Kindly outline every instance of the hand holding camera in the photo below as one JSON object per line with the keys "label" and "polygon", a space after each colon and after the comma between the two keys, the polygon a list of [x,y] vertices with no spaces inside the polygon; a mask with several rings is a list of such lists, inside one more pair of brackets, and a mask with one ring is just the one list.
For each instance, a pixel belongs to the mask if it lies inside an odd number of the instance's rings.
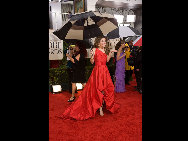
{"label": "hand holding camera", "polygon": [[67,52],[66,55],[68,58],[70,56]]}

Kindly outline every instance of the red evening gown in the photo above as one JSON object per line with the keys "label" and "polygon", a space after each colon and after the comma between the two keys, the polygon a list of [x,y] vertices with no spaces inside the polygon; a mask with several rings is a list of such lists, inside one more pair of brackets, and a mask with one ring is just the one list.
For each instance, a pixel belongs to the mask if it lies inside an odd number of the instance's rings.
{"label": "red evening gown", "polygon": [[[119,109],[120,105],[114,102],[114,86],[108,69],[106,65],[107,57],[107,55],[98,49],[96,49],[94,58],[95,64],[95,65],[91,74],[81,94],[76,101],[71,104],[60,117],[64,119],[68,119],[85,120],[89,118],[95,117],[96,112],[102,105],[104,99],[106,109],[108,110],[112,113],[114,113]],[[104,96],[102,92],[102,91],[104,91]]]}

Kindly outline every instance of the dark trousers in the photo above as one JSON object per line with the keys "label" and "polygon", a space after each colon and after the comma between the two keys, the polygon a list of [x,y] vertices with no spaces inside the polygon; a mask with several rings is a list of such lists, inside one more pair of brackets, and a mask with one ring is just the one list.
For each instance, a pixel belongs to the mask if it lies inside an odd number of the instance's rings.
{"label": "dark trousers", "polygon": [[135,75],[137,84],[137,89],[140,90],[142,89],[142,75],[141,71],[135,71],[137,70],[134,71]]}
{"label": "dark trousers", "polygon": [[128,84],[130,80],[131,75],[132,77],[133,70],[126,70],[125,73],[125,84]]}

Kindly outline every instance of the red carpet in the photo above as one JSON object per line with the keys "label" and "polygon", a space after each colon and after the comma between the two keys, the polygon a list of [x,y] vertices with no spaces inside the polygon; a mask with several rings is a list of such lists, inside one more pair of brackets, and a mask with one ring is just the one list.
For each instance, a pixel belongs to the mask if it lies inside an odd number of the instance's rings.
{"label": "red carpet", "polygon": [[[141,141],[142,139],[142,95],[137,92],[133,86],[137,86],[134,78],[130,83],[132,85],[126,85],[126,93],[119,93],[115,94],[117,103],[121,104],[121,107],[118,113],[114,114],[109,113],[108,111],[104,110],[104,116],[102,117],[97,113],[95,118],[90,119],[83,121],[69,120],[65,120],[55,117],[62,113],[63,113],[66,108],[70,103],[67,102],[71,95],[71,94],[67,92],[63,92],[59,94],[49,94],[49,141]],[[75,96],[77,97],[82,92],[80,92]]]}

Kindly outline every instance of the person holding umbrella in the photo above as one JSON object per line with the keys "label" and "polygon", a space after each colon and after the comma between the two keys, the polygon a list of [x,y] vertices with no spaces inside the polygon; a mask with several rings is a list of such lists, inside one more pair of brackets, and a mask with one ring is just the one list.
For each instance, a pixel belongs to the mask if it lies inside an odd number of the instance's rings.
{"label": "person holding umbrella", "polygon": [[94,117],[95,117],[96,111],[99,110],[101,116],[105,115],[104,114],[103,111],[103,107],[107,107],[105,108],[112,113],[114,113],[120,108],[119,104],[115,103],[114,86],[108,69],[106,64],[110,59],[113,52],[118,52],[115,50],[110,50],[106,45],[106,38],[102,37],[95,38],[95,42],[93,50],[92,48],[91,56],[92,56],[90,60],[92,64],[96,63],[89,78],[82,92],[82,93],[77,100],[70,105],[60,117],[64,119],[69,119],[84,120]]}

